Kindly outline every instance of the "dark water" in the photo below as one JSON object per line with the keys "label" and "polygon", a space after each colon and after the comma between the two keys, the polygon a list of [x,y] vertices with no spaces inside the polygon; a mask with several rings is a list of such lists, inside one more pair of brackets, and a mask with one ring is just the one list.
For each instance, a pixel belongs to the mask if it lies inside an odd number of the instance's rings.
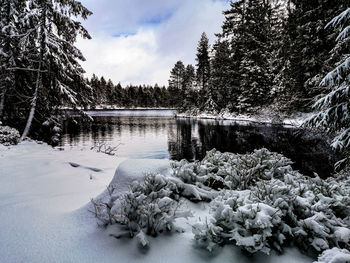
{"label": "dark water", "polygon": [[229,121],[174,119],[172,111],[155,110],[149,111],[129,111],[124,110],[120,111],[101,111],[88,113],[94,118],[94,122],[88,123],[83,121],[78,116],[64,122],[63,136],[59,145],[64,148],[71,147],[90,147],[96,143],[103,142],[113,146],[120,145],[117,152],[117,156],[132,158],[167,158],[179,160],[183,158],[190,160],[200,160],[205,156],[205,152],[214,148],[223,152],[246,153],[264,147],[270,150],[284,154],[295,162],[294,168],[308,175],[313,175],[313,171],[317,172],[321,177],[326,177],[332,172],[334,164],[338,159],[332,151],[326,138],[322,135],[289,127],[240,123]]}

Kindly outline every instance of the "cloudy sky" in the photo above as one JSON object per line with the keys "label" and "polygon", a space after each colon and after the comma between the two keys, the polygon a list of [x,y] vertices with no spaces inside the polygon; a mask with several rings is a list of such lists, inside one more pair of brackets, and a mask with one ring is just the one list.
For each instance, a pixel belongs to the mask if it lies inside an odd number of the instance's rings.
{"label": "cloudy sky", "polygon": [[94,13],[88,20],[83,23],[92,36],[93,40],[79,40],[77,45],[83,52],[87,60],[83,65],[89,77],[92,73],[112,79],[116,84],[120,81],[122,85],[133,84],[155,84],[166,85],[169,78],[169,73],[176,61],[181,60],[186,64],[195,64],[195,56],[197,44],[202,32],[205,31],[213,44],[214,34],[219,32],[223,19],[222,11],[228,8],[228,0],[81,0],[82,3]]}

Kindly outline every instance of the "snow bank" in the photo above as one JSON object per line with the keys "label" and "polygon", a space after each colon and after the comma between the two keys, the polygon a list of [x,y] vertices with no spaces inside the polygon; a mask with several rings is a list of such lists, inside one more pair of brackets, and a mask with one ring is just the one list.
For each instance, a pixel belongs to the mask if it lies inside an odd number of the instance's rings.
{"label": "snow bank", "polygon": [[145,174],[150,173],[160,173],[165,175],[170,173],[170,163],[168,159],[130,159],[121,163],[116,170],[113,178],[109,185],[115,187],[117,193],[125,192],[131,184],[135,181],[143,181]]}
{"label": "snow bank", "polygon": [[304,113],[296,114],[292,116],[276,116],[276,112],[269,111],[256,114],[252,115],[231,113],[226,111],[215,114],[211,113],[200,113],[194,112],[176,113],[175,117],[182,118],[207,119],[224,120],[228,120],[241,123],[240,124],[244,123],[251,124],[249,123],[268,124],[275,124],[287,126],[300,127],[303,123],[305,119],[312,115],[310,113]]}
{"label": "snow bank", "polygon": [[[109,263],[122,262],[149,263],[206,262],[215,263],[238,262],[244,263],[255,262],[277,263],[312,262],[312,259],[301,254],[295,249],[286,249],[285,253],[280,256],[273,252],[271,257],[259,253],[250,257],[243,255],[239,248],[228,246],[219,249],[213,253],[198,249],[195,245],[191,231],[191,225],[198,221],[199,216],[204,219],[208,214],[208,206],[204,203],[188,203],[188,208],[196,215],[188,220],[180,218],[176,223],[182,226],[186,232],[169,236],[165,235],[155,238],[149,237],[150,248],[146,250],[139,247],[137,239],[115,238],[115,233],[124,231],[120,226],[114,225],[104,228],[97,227],[95,216],[89,210],[91,206],[84,206],[90,198],[96,196],[103,191],[112,180],[116,168],[124,160],[107,155],[79,149],[61,151],[44,144],[39,144],[32,142],[25,142],[15,146],[0,148],[0,216],[1,220],[0,235],[0,262],[9,263],[24,262],[28,263],[47,262],[59,263],[63,262],[86,263],[104,262]],[[117,174],[116,178],[126,177],[129,173],[138,180],[143,173],[143,169],[150,167],[149,171],[163,167],[167,167],[166,160],[161,160],[156,164],[148,160],[144,166],[131,160],[124,163]],[[82,166],[99,168],[103,171],[98,173],[79,167],[72,167],[68,162],[73,162]],[[126,184],[119,184],[121,190],[125,189]],[[165,171],[160,168],[159,172]]]}

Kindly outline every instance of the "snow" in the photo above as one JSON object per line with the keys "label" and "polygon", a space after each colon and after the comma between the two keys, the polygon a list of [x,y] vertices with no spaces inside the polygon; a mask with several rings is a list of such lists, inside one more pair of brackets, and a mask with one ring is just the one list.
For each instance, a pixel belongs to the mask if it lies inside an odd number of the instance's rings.
{"label": "snow", "polygon": [[212,119],[219,120],[234,121],[244,125],[246,123],[247,125],[252,123],[267,124],[275,124],[282,125],[288,127],[290,126],[295,127],[300,127],[303,123],[305,119],[311,115],[311,113],[301,113],[291,116],[282,116],[284,117],[275,116],[276,113],[267,111],[269,112],[264,112],[260,114],[253,115],[243,114],[238,114],[227,112],[222,112],[218,114],[206,113],[201,113],[194,115],[188,112],[182,113],[176,113],[176,118],[182,118],[205,119]]}
{"label": "snow", "polygon": [[119,165],[111,182],[110,181],[110,185],[115,185],[118,193],[127,191],[129,185],[134,181],[143,180],[143,175],[147,173],[154,172],[163,174],[167,174],[170,167],[169,160],[165,159],[130,159],[123,162]]}
{"label": "snow", "polygon": [[350,262],[350,252],[344,249],[334,248],[327,250],[320,256],[319,257],[317,262],[314,263],[346,263]]}
{"label": "snow", "polygon": [[[187,207],[196,214],[188,220],[181,218],[176,223],[182,226],[186,232],[170,235],[162,235],[156,238],[152,237],[148,239],[150,243],[148,248],[141,248],[138,244],[138,240],[145,241],[140,233],[136,239],[122,238],[117,239],[113,237],[121,229],[117,224],[104,228],[98,227],[96,219],[90,210],[89,199],[102,193],[110,182],[117,185],[120,191],[124,190],[131,181],[140,179],[145,170],[162,173],[168,169],[168,164],[166,160],[127,160],[111,156],[96,152],[77,149],[62,151],[53,148],[45,144],[40,144],[33,142],[24,142],[16,146],[0,146],[0,216],[1,220],[0,237],[0,262],[8,263],[17,262],[131,262],[242,262],[263,262],[272,263],[313,262],[310,258],[301,254],[294,248],[287,249],[283,255],[278,256],[273,252],[271,257],[259,253],[251,257],[244,256],[239,249],[229,245],[210,253],[195,246],[190,224],[197,222],[199,216],[204,219],[208,209],[207,204],[203,203],[194,204],[189,202]],[[97,168],[102,172],[95,172],[84,167]],[[69,162],[80,165],[76,167],[71,166]],[[113,177],[115,169],[119,166],[117,173]]]}

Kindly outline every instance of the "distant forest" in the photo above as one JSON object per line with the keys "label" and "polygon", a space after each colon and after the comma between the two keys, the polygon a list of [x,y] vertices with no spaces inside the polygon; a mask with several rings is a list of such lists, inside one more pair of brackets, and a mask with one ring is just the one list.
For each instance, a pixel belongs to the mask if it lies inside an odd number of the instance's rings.
{"label": "distant forest", "polygon": [[203,33],[198,44],[196,58],[196,65],[186,65],[180,60],[176,62],[170,73],[169,87],[134,86],[130,85],[122,89],[119,83],[116,87],[111,81],[106,82],[104,78],[98,79],[95,75],[89,82],[94,94],[90,95],[91,105],[110,104],[127,107],[174,107],[183,112],[188,112],[195,114],[200,112],[213,113],[227,112],[236,113],[254,112],[261,108],[272,107],[282,112],[309,111],[316,98],[325,93],[327,88],[319,86],[320,81],[341,57],[341,52],[330,53],[334,47],[337,33],[325,26],[336,15],[350,5],[350,0],[298,0],[278,1],[256,0],[249,1],[239,0],[230,3],[230,8],[222,13],[225,17],[222,27],[222,32],[218,33],[214,45],[210,46],[207,35]]}
{"label": "distant forest", "polygon": [[94,108],[97,106],[101,106],[106,107],[106,106],[131,108],[135,107],[156,108],[162,107],[171,108],[176,107],[177,103],[171,98],[177,97],[167,87],[163,86],[161,87],[156,84],[154,86],[144,85],[129,85],[123,88],[119,82],[116,86],[110,79],[107,82],[104,77],[99,78],[93,74],[92,78],[87,80],[87,82],[91,88],[87,93],[85,97],[90,98],[86,102],[85,107]]}

